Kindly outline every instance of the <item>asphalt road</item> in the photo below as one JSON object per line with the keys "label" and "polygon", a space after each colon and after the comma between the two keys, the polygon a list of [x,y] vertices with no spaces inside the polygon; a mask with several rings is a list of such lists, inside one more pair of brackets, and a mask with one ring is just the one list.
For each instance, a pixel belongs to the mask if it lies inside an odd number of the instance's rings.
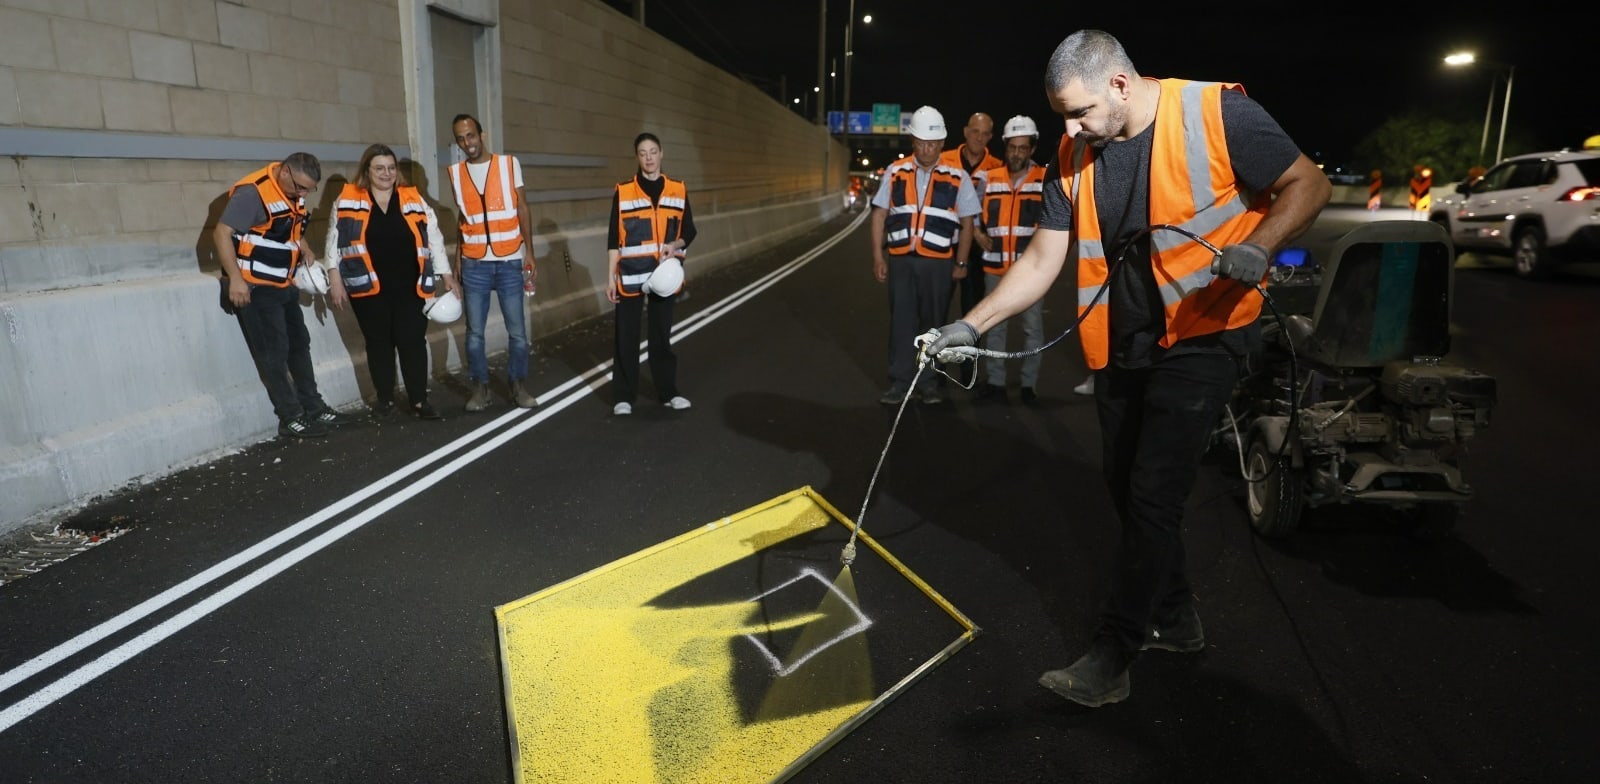
{"label": "asphalt road", "polygon": [[[851,516],[858,511],[893,412],[875,402],[885,380],[886,304],[869,272],[864,228],[730,310],[712,307],[841,231],[839,223],[692,283],[678,320],[701,325],[678,342],[682,388],[695,407],[682,413],[656,406],[647,381],[634,417],[610,417],[609,385],[568,382],[610,358],[609,318],[540,338],[533,382],[546,397],[540,412],[463,414],[461,387],[434,381],[446,421],[354,425],[321,442],[270,442],[96,502],[69,523],[132,522],[129,533],[0,590],[0,780],[10,782],[151,781],[508,781],[511,772],[492,608],[806,484]],[[865,527],[985,632],[797,776],[800,782],[1317,781],[1600,781],[1600,685],[1592,561],[1600,543],[1585,485],[1600,424],[1590,407],[1600,376],[1593,354],[1600,279],[1581,267],[1548,283],[1522,282],[1496,262],[1465,257],[1456,280],[1454,361],[1499,377],[1500,406],[1463,468],[1479,492],[1452,540],[1412,541],[1380,515],[1346,510],[1283,542],[1254,538],[1244,521],[1241,480],[1218,465],[1203,472],[1185,522],[1190,569],[1210,645],[1200,654],[1147,653],[1134,666],[1130,701],[1092,711],[1065,702],[1035,685],[1039,672],[1067,665],[1088,640],[1116,542],[1114,519],[1099,478],[1099,437],[1091,401],[1070,393],[1085,371],[1071,339],[1045,359],[1038,407],[1012,402],[909,407],[874,495]],[[1329,210],[1310,238],[1321,244],[1363,218],[1362,213]],[[1047,333],[1068,324],[1070,293],[1060,286],[1047,301]],[[861,596],[873,613],[911,612]]]}

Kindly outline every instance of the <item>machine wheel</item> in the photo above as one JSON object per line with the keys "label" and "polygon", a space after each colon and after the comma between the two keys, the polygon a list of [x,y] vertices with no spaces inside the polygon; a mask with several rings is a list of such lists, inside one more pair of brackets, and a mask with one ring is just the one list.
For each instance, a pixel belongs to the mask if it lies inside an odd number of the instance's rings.
{"label": "machine wheel", "polygon": [[1416,539],[1426,541],[1438,541],[1448,538],[1454,534],[1460,511],[1459,504],[1445,502],[1424,504],[1419,505],[1408,514],[1409,534]]}
{"label": "machine wheel", "polygon": [[[1247,510],[1252,528],[1258,533],[1269,538],[1282,538],[1294,533],[1298,528],[1304,508],[1301,471],[1292,466],[1287,457],[1281,458],[1271,450],[1263,438],[1253,438],[1246,457],[1247,481]],[[1261,477],[1270,471],[1270,475],[1260,482],[1248,481],[1249,477]]]}
{"label": "machine wheel", "polygon": [[1515,235],[1513,243],[1513,256],[1515,272],[1518,276],[1528,279],[1541,279],[1548,276],[1551,265],[1544,230],[1539,226],[1530,224],[1519,229]]}

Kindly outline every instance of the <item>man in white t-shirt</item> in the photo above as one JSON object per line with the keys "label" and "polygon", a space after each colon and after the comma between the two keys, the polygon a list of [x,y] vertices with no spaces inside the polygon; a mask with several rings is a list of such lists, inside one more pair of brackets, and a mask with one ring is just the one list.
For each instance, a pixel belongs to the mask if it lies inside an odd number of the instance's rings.
{"label": "man in white t-shirt", "polygon": [[537,262],[528,240],[531,236],[531,216],[526,205],[521,164],[514,156],[490,154],[484,144],[481,127],[475,117],[461,113],[451,123],[455,141],[468,159],[449,168],[451,185],[460,220],[459,271],[457,278],[464,289],[468,331],[466,344],[469,382],[473,390],[465,408],[470,412],[483,411],[490,403],[484,333],[491,291],[497,295],[508,336],[507,374],[512,397],[518,406],[532,409],[538,401],[526,387],[529,349],[524,301],[524,276],[534,276]]}

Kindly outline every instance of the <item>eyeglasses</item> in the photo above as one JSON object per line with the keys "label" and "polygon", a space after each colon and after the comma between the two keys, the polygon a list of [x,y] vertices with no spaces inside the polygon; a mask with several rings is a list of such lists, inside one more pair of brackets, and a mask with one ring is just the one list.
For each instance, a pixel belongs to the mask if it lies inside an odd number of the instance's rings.
{"label": "eyeglasses", "polygon": [[317,189],[317,182],[306,183],[301,181],[302,175],[298,175],[294,172],[288,172],[289,188],[285,195],[295,198],[302,197]]}

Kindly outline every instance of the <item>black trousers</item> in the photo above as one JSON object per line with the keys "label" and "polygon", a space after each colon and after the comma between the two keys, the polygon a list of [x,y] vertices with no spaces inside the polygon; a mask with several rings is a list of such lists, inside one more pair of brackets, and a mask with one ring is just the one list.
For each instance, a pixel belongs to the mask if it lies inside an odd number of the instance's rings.
{"label": "black trousers", "polygon": [[1147,626],[1191,600],[1180,529],[1185,505],[1194,485],[1203,453],[1239,375],[1237,360],[1226,354],[1185,354],[1163,358],[1150,367],[1133,371],[1110,367],[1097,374],[1095,391],[1103,444],[1104,476],[1121,524],[1121,543],[1110,596],[1103,610],[1099,634],[1113,637],[1125,651],[1134,652],[1142,646]]}
{"label": "black trousers", "polygon": [[622,298],[615,308],[615,341],[613,375],[615,402],[633,404],[636,400],[639,381],[640,352],[639,347],[640,322],[648,300],[648,328],[647,345],[651,374],[659,401],[666,402],[679,394],[676,382],[677,362],[670,343],[674,297],[662,297],[646,291],[639,296]]}
{"label": "black trousers", "polygon": [[[950,296],[954,261],[947,259],[934,259],[913,255],[891,255],[887,257],[888,271],[887,290],[890,313],[890,330],[888,346],[888,373],[892,389],[908,390],[916,373],[916,350],[912,341],[919,335],[944,324]],[[926,369],[917,383],[921,390],[932,389],[940,376]]]}
{"label": "black trousers", "polygon": [[280,419],[290,419],[307,412],[316,412],[326,407],[318,391],[314,375],[307,331],[300,305],[300,290],[293,286],[279,288],[251,285],[251,303],[237,310],[237,316],[275,412]]}
{"label": "black trousers", "polygon": [[[968,276],[958,281],[953,281],[952,289],[946,300],[946,311],[951,303],[956,301],[959,293],[959,311],[941,320],[940,326],[952,319],[959,319],[974,308],[987,294],[985,279],[987,275],[983,271],[981,259],[981,248],[974,244],[973,249],[974,261],[968,265]],[[960,363],[954,368],[964,384],[971,383],[978,369],[978,361]]]}
{"label": "black trousers", "polygon": [[413,407],[428,400],[428,376],[426,339],[427,319],[422,310],[423,301],[413,288],[400,287],[397,291],[386,285],[375,295],[351,299],[351,304],[365,341],[368,367],[378,402],[393,402],[396,378],[395,359],[397,354],[408,401]]}

